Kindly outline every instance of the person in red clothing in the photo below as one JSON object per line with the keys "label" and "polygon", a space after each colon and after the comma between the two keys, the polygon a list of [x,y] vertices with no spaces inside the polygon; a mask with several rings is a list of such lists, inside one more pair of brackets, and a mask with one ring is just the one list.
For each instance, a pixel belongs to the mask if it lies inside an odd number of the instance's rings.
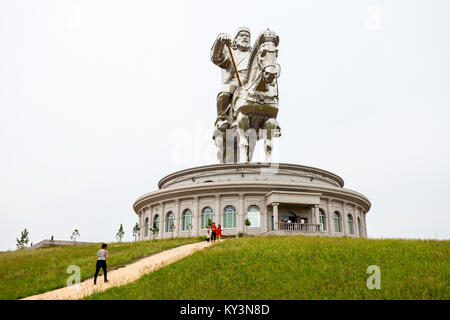
{"label": "person in red clothing", "polygon": [[219,224],[217,228],[217,236],[220,242],[222,234],[221,225]]}
{"label": "person in red clothing", "polygon": [[214,241],[216,241],[217,228],[214,222],[213,223],[211,226],[211,242]]}

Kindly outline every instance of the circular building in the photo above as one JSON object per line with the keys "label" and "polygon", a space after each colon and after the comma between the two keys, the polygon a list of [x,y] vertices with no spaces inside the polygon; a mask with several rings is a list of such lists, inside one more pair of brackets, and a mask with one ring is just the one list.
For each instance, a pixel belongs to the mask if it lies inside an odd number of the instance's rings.
{"label": "circular building", "polygon": [[[158,185],[159,190],[143,195],[135,201],[133,208],[138,216],[141,229],[139,240],[158,238],[191,237],[206,234],[206,226],[209,219],[222,226],[222,235],[227,236],[234,236],[242,232],[252,235],[279,235],[302,234],[359,237],[367,237],[366,215],[372,204],[363,194],[344,188],[344,180],[333,173],[317,168],[299,165],[279,163],[234,163],[202,166],[175,172],[161,179]],[[250,226],[245,225],[246,218],[250,221]]]}

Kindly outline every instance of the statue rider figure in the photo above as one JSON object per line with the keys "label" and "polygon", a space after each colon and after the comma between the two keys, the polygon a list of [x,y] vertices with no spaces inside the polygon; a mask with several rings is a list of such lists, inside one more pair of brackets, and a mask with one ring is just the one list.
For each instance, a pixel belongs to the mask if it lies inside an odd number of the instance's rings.
{"label": "statue rider figure", "polygon": [[[217,38],[211,49],[211,61],[222,69],[223,69],[223,86],[217,97],[217,119],[215,123],[216,127],[224,131],[232,126],[229,120],[229,114],[232,98],[234,93],[239,86],[232,60],[229,53],[227,45],[231,40],[229,35],[225,33],[220,33]],[[249,28],[241,27],[236,32],[231,45],[231,49],[241,82],[247,77],[247,69],[251,51],[250,40],[250,32]]]}

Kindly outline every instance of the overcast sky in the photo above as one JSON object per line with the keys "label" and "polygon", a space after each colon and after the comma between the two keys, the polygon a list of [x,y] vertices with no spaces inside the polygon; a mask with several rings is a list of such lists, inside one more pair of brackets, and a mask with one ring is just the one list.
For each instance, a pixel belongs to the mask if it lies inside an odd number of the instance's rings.
{"label": "overcast sky", "polygon": [[[113,241],[120,224],[125,228],[127,241],[132,240],[131,229],[138,219],[131,206],[136,198],[157,188],[157,182],[168,173],[194,166],[215,163],[211,132],[216,113],[215,98],[221,86],[220,70],[209,60],[209,51],[217,35],[222,32],[233,34],[242,24],[252,29],[252,43],[262,30],[270,28],[280,35],[279,57],[282,73],[279,80],[280,98],[279,122],[284,133],[276,144],[276,161],[319,167],[337,174],[345,180],[345,187],[363,193],[373,202],[367,220],[369,238],[450,238],[450,125],[450,1],[433,0],[276,1],[39,1],[1,0],[0,8],[0,250],[15,249],[16,239],[26,227],[34,244],[46,238],[67,239],[76,227],[81,233],[80,241]],[[255,160],[263,160],[261,153]]]}

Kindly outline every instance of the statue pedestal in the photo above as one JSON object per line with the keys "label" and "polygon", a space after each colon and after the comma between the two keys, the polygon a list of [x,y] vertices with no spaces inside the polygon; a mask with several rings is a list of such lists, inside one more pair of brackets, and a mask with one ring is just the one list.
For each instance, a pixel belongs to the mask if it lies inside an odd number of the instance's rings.
{"label": "statue pedestal", "polygon": [[[317,168],[293,164],[275,163],[235,163],[201,166],[183,170],[173,173],[161,179],[158,185],[159,190],[143,195],[135,201],[133,208],[138,215],[141,228],[140,240],[156,238],[191,237],[206,234],[205,224],[210,219],[221,226],[223,236],[235,236],[241,232],[253,235],[275,234],[280,235],[307,234],[313,235],[367,237],[366,214],[371,206],[370,201],[360,193],[344,188],[344,180],[333,173]],[[159,230],[157,234],[148,231],[149,227],[153,227],[155,220]],[[248,227],[244,226],[247,218],[252,224]]]}

